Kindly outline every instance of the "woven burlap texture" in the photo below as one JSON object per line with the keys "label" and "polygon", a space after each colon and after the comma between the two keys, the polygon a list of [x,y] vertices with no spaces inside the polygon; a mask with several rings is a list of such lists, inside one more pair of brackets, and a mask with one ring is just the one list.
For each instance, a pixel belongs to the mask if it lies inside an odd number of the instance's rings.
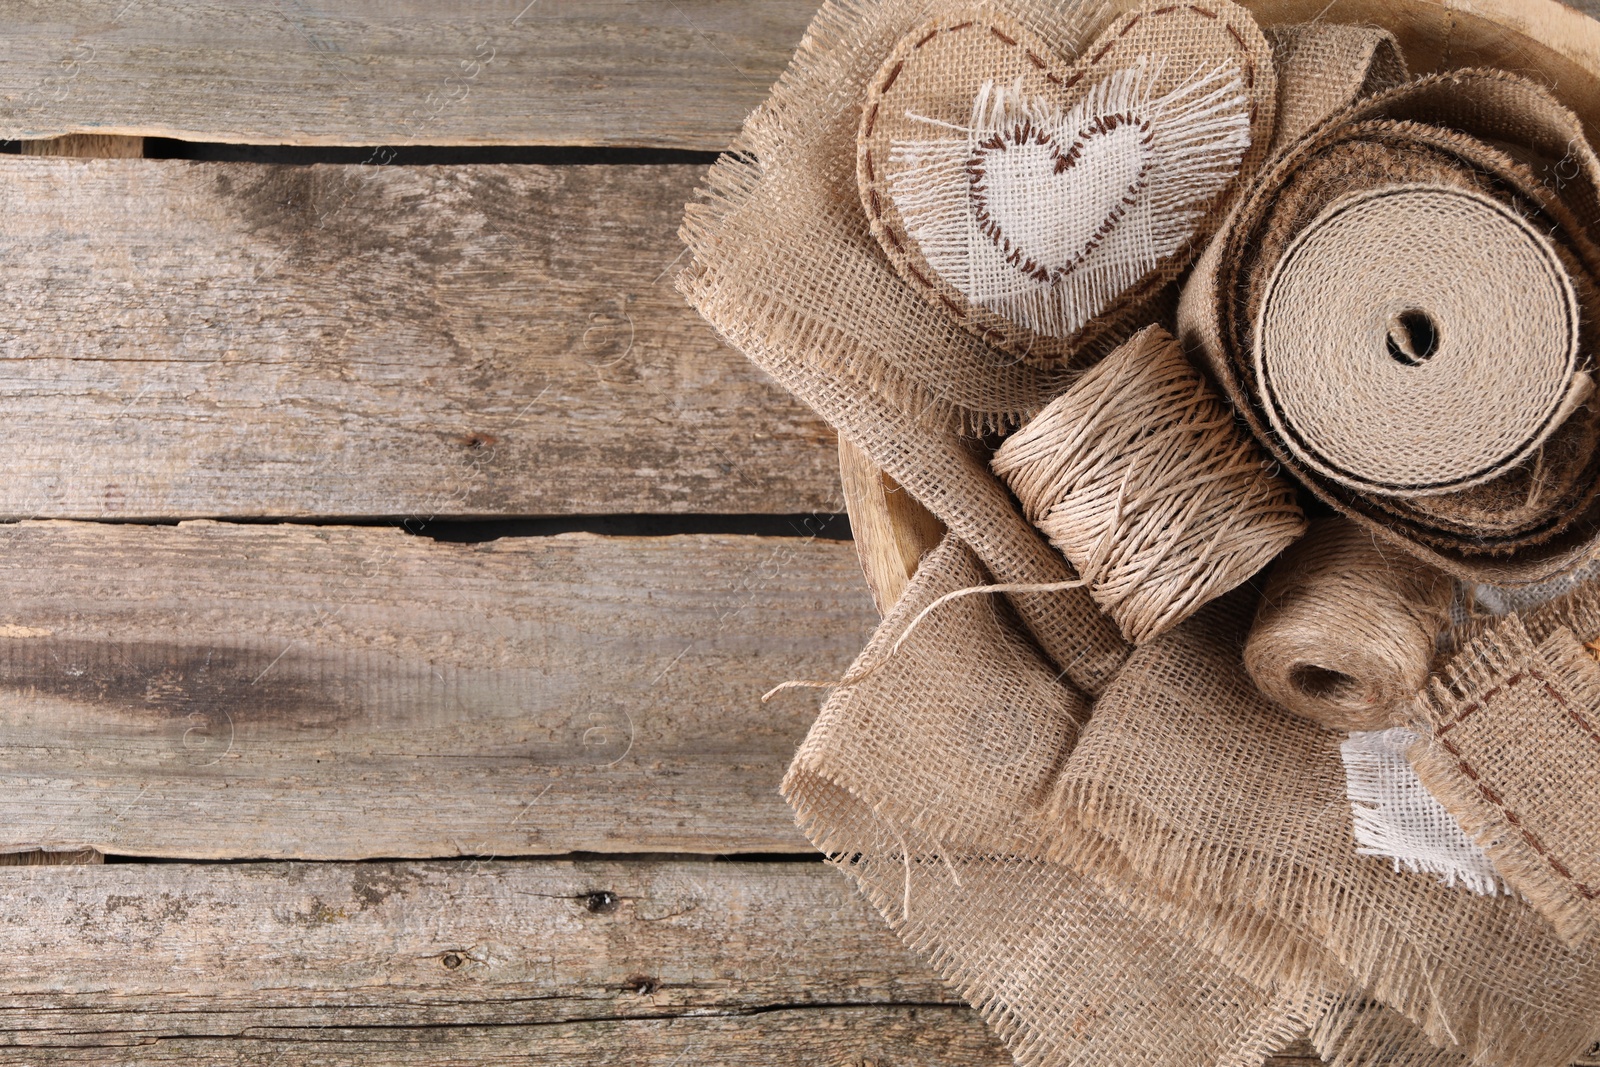
{"label": "woven burlap texture", "polygon": [[1600,628],[1585,628],[1582,639],[1563,622],[1594,614],[1600,588],[1591,582],[1537,612],[1536,640],[1515,613],[1464,645],[1417,705],[1428,732],[1409,752],[1419,776],[1493,860],[1507,882],[1535,906],[1563,937],[1583,944],[1591,954],[1600,944],[1600,716],[1600,668],[1582,643],[1600,636]]}
{"label": "woven burlap texture", "polygon": [[1080,853],[1085,831],[1112,845],[1147,893],[1241,909],[1264,920],[1223,942],[1204,942],[1232,968],[1243,970],[1281,954],[1284,940],[1321,945],[1358,986],[1415,1023],[1439,1045],[1456,1046],[1475,1062],[1509,1065],[1557,1064],[1577,1055],[1600,1035],[1600,956],[1567,946],[1531,908],[1514,898],[1475,896],[1446,888],[1429,875],[1396,873],[1380,860],[1356,856],[1339,747],[1343,737],[1272,706],[1252,684],[1242,665],[1242,643],[1256,604],[1243,591],[1224,597],[1172,632],[1137,650],[1099,701],[1058,777],[1052,806],[1064,829],[1057,859]]}
{"label": "woven burlap texture", "polygon": [[[1007,583],[1045,584],[1074,578],[1064,559],[1040,537],[959,430],[1019,423],[1071,383],[1069,372],[1024,367],[986,347],[908,287],[891,268],[869,230],[855,190],[855,134],[867,81],[901,36],[928,17],[928,4],[885,0],[880,3],[829,3],[819,10],[792,64],[765,105],[753,113],[732,150],[709,173],[704,203],[689,206],[682,234],[694,257],[677,282],[690,300],[727,340],[813,408],[976,551],[996,578]],[[1084,590],[1009,597],[1045,651],[1086,692],[1098,692],[1127,654],[1128,645]],[[1065,40],[1076,25],[1070,5],[1034,5],[1027,21],[1045,39]]]}
{"label": "woven burlap texture", "polygon": [[1405,722],[1413,698],[1422,690],[1435,658],[1437,640],[1447,626],[1455,585],[1446,576],[1405,554],[1376,542],[1370,532],[1345,518],[1329,517],[1313,521],[1311,531],[1274,563],[1244,649],[1244,665],[1261,693],[1281,707],[1330,729],[1369,732]]}
{"label": "woven burlap texture", "polygon": [[[1139,653],[1091,714],[1088,700],[1062,679],[1002,602],[965,597],[926,617],[892,658],[884,654],[914,616],[941,594],[989,580],[971,552],[952,539],[925,560],[910,588],[857,661],[878,669],[830,697],[783,783],[803,830],[863,891],[896,930],[980,1009],[1025,1065],[1250,1064],[1306,1028],[1324,1055],[1346,1064],[1462,1064],[1473,1051],[1483,1063],[1556,1065],[1587,1047],[1594,1025],[1597,961],[1567,949],[1520,901],[1470,897],[1354,854],[1337,753],[1339,735],[1315,729],[1267,706],[1243,681],[1237,653],[1251,605],[1235,593]],[[1170,858],[1197,858],[1220,883],[1251,867],[1258,887],[1235,895],[1194,876],[1166,882],[1140,866],[1168,836],[1152,835],[1149,849],[1133,849],[1088,808],[1063,819],[1062,796],[1100,767],[1192,835]],[[1431,1046],[1413,1024],[1351,986],[1352,969],[1333,950],[1351,945],[1370,954],[1408,957],[1421,1014],[1448,1013],[1463,1044]],[[1193,746],[1151,744],[1198,713],[1210,721]],[[1152,754],[1148,762],[1106,759],[1116,751]],[[1379,965],[1375,990],[1392,984],[1394,967]]]}
{"label": "woven burlap texture", "polygon": [[[1587,382],[1571,352],[1545,354],[1535,424],[1514,426],[1522,416],[1501,404],[1502,395],[1515,395],[1524,382],[1482,388],[1500,372],[1472,375],[1453,425],[1438,438],[1472,460],[1473,486],[1412,496],[1358,489],[1303,459],[1305,441],[1289,444],[1259,375],[1258,328],[1264,319],[1296,319],[1306,352],[1316,348],[1319,333],[1303,320],[1320,298],[1291,300],[1285,317],[1264,306],[1271,279],[1299,238],[1349,198],[1413,185],[1439,188],[1436,196],[1474,205],[1482,217],[1500,205],[1500,232],[1522,239],[1550,304],[1547,333],[1564,344],[1571,339],[1563,286],[1571,280],[1582,359],[1599,309],[1593,283],[1596,249],[1585,233],[1600,214],[1599,165],[1575,117],[1541,88],[1514,75],[1498,71],[1458,71],[1421,79],[1367,100],[1328,120],[1276,157],[1219,232],[1186,284],[1179,314],[1180,338],[1211,367],[1259,438],[1322,499],[1373,530],[1380,539],[1463,578],[1501,583],[1534,581],[1574,564],[1594,549],[1600,409],[1586,402]],[[1408,347],[1426,340],[1427,329],[1399,328],[1407,311],[1424,311],[1442,347],[1453,334],[1488,329],[1481,308],[1500,308],[1527,288],[1526,271],[1497,274],[1506,259],[1474,256],[1457,263],[1434,255],[1392,259],[1390,265],[1417,281],[1447,279],[1452,296],[1434,308],[1392,308],[1390,291],[1340,297],[1346,312],[1324,332],[1338,333],[1353,307],[1367,307],[1358,317],[1384,321],[1367,349],[1393,342],[1399,354],[1384,362],[1398,380],[1415,371],[1415,381],[1450,378],[1456,357],[1434,361]],[[1398,417],[1379,390],[1367,399],[1367,415],[1347,423],[1377,426]],[[1358,284],[1360,273],[1328,262],[1314,291]],[[1380,461],[1366,448],[1373,471],[1404,460],[1405,448]],[[1521,318],[1521,307],[1496,318],[1496,329]],[[1468,315],[1460,295],[1471,294],[1479,309]],[[1369,431],[1353,428],[1347,437],[1354,442]],[[1278,342],[1274,350],[1287,354],[1294,342]],[[1395,468],[1396,482],[1417,474]],[[1451,414],[1441,407],[1433,413],[1449,424]],[[1544,180],[1559,165],[1561,182]]]}
{"label": "woven burlap texture", "polygon": [[857,168],[863,208],[888,257],[910,286],[986,341],[1029,360],[1069,359],[1126,327],[1129,312],[1141,307],[1185,267],[1265,153],[1277,106],[1271,49],[1248,11],[1228,0],[1197,5],[1153,0],[1115,20],[1086,45],[1076,65],[1059,59],[1052,44],[991,7],[954,7],[909,31],[874,76],[863,107]]}
{"label": "woven burlap texture", "polygon": [[[1188,1067],[1193,1063],[1249,1066],[1302,1031],[1335,1001],[1301,971],[1293,982],[1251,984],[1159,919],[1131,913],[1075,866],[1046,862],[1039,811],[1089,709],[1088,699],[1062,680],[1003,603],[980,597],[952,601],[924,620],[890,659],[883,655],[921,609],[942,594],[989,580],[971,551],[949,538],[922,565],[906,593],[862,654],[857,665],[882,663],[868,678],[831,696],[795,759],[782,788],[806,833],[866,894],[894,928],[969,999],[1028,1067],[1091,1063],[1105,1067]],[[1104,869],[1115,859],[1101,848]]]}
{"label": "woven burlap texture", "polygon": [[1091,595],[1135,645],[1151,639],[1252,576],[1306,531],[1293,486],[1274,474],[1256,443],[1241,429],[1216,391],[1189,363],[1170,334],[1157,325],[1140,332],[1088,372],[999,448],[990,464],[1019,499],[1027,516],[1088,582]]}
{"label": "woven burlap texture", "polygon": [[[1072,372],[1061,366],[1035,366],[985,344],[898,276],[869,230],[856,183],[856,136],[870,80],[897,43],[935,10],[926,0],[840,0],[823,5],[768,101],[750,117],[730,153],[711,174],[712,209],[689,215],[686,236],[699,264],[690,297],[706,311],[710,300],[726,301],[731,310],[706,315],[725,330],[736,317],[749,345],[804,359],[828,376],[851,377],[929,427],[979,433],[1014,427],[1071,382]],[[1014,16],[1061,55],[1074,57],[1102,20],[1085,17],[1086,6],[1064,0],[1026,4],[1026,14]]]}

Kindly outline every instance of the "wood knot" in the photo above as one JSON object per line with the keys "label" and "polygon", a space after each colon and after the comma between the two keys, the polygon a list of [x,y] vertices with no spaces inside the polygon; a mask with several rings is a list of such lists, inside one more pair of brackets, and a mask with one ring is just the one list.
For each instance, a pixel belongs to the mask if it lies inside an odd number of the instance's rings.
{"label": "wood knot", "polygon": [[615,911],[619,904],[619,899],[616,894],[609,891],[593,891],[582,897],[583,905],[588,912],[599,914],[605,914]]}

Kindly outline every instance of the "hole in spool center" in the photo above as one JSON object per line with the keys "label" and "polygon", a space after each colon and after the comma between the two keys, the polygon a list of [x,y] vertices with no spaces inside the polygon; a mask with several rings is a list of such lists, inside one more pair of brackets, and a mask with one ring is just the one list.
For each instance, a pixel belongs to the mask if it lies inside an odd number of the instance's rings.
{"label": "hole in spool center", "polygon": [[1391,316],[1386,341],[1387,351],[1391,358],[1405,365],[1418,366],[1430,359],[1438,351],[1438,327],[1427,313],[1419,309],[1407,309]]}
{"label": "hole in spool center", "polygon": [[1292,669],[1289,681],[1296,689],[1310,698],[1341,704],[1363,703],[1364,689],[1353,677],[1344,673],[1312,664],[1299,664]]}

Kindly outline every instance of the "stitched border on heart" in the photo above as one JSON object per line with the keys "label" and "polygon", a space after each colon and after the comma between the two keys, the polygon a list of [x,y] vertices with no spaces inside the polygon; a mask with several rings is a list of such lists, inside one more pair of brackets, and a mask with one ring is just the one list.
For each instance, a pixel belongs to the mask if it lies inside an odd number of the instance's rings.
{"label": "stitched border on heart", "polygon": [[[1266,150],[1275,113],[1275,78],[1270,49],[1248,12],[1227,0],[1166,5],[1124,13],[1084,50],[1087,57],[1071,67],[1057,66],[1056,50],[995,9],[955,11],[906,35],[871,82],[858,129],[857,185],[869,226],[898,273],[951,319],[993,346],[1035,362],[1054,362],[1086,350],[1100,337],[1111,337],[1188,264]],[[1051,156],[1032,168],[1036,187],[1048,161],[1055,175],[1069,175],[1094,142],[1139,129],[1138,149],[1150,149],[1156,135],[1147,112],[1102,94],[1104,108],[1086,113],[1083,106],[1109,81],[1124,76],[1159,104],[1188,95],[1191,101],[1223,85],[1222,71],[1235,70],[1247,138],[1226,164],[1232,168],[1172,212],[1173,192],[1150,188],[1158,175],[1148,159],[1116,165],[1117,182],[1105,177],[1095,195],[1070,202],[1084,223],[1066,222],[1047,240],[1028,240],[1039,227],[1010,225],[993,207],[989,179],[996,153],[1025,147]],[[895,201],[894,183],[907,179],[900,146],[930,130],[973,132],[973,142],[958,164],[974,230],[1022,284],[1057,291],[991,298],[948,268],[953,239],[932,259]],[[1158,226],[1183,230],[1147,260],[1115,277],[1104,265],[1139,230],[1115,237],[1118,228],[1144,222],[1152,207],[1140,197],[1164,197]],[[962,126],[987,93],[995,101],[1009,91],[1017,101],[1058,108],[1055,120],[1026,105],[998,124]]]}

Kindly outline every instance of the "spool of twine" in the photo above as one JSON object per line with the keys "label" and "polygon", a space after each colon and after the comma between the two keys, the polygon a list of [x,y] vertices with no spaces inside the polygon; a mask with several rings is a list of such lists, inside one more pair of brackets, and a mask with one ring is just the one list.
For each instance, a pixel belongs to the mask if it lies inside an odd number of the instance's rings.
{"label": "spool of twine", "polygon": [[1028,517],[1075,567],[1094,599],[1133,643],[1146,642],[1253,575],[1305,532],[1305,520],[1289,484],[1271,472],[1264,454],[1236,425],[1229,410],[1165,331],[1153,325],[1132,338],[1091,370],[1000,447],[991,466],[1015,493]]}
{"label": "spool of twine", "polygon": [[1504,204],[1482,193],[1456,186],[1403,184],[1378,187],[1335,201],[1296,236],[1266,282],[1255,324],[1254,367],[1261,403],[1275,431],[1304,466],[1354,489],[1381,495],[1426,494],[1476,485],[1502,475],[1528,458],[1589,394],[1589,378],[1579,372],[1579,309],[1573,285],[1550,240]]}
{"label": "spool of twine", "polygon": [[1315,520],[1308,534],[1274,564],[1244,649],[1245,667],[1262,693],[1289,712],[1332,729],[1347,731],[1378,730],[1401,723],[1406,706],[1426,682],[1435,654],[1437,637],[1447,624],[1454,585],[1446,576],[1406,554],[1379,546],[1369,532],[1345,518]]}

